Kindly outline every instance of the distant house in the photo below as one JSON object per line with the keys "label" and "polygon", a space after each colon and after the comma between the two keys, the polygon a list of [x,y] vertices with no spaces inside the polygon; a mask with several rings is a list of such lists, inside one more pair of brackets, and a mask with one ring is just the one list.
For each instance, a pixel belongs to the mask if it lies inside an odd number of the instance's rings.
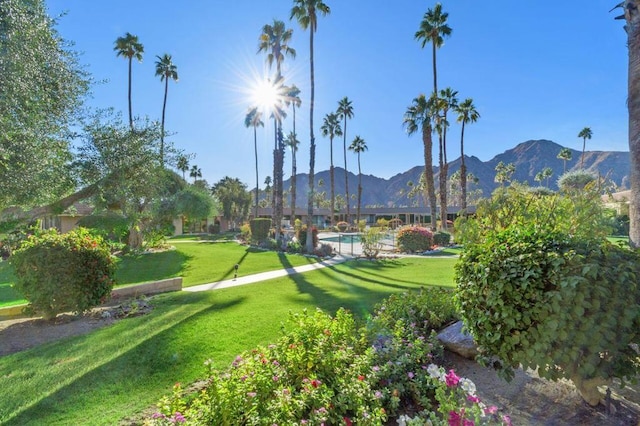
{"label": "distant house", "polygon": [[615,210],[618,215],[628,214],[630,195],[631,197],[631,190],[622,191],[610,194],[611,195],[606,194],[601,197],[605,207]]}
{"label": "distant house", "polygon": [[76,228],[79,220],[84,217],[92,214],[94,207],[84,203],[77,202],[60,214],[43,217],[41,223],[41,228],[46,230],[47,229],[55,228],[61,233],[66,233]]}

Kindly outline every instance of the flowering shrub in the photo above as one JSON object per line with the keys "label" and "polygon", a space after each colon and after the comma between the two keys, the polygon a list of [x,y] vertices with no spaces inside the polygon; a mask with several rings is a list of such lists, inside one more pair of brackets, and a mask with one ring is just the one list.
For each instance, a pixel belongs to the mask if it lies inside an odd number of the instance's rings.
{"label": "flowering shrub", "polygon": [[98,305],[109,296],[114,285],[115,263],[110,254],[108,246],[101,238],[90,234],[88,230],[80,228],[64,234],[59,234],[53,230],[29,236],[11,258],[11,262],[15,270],[16,276],[15,288],[29,301],[29,309],[47,319],[52,319],[59,313],[69,311],[81,313]]}
{"label": "flowering shrub", "polygon": [[398,231],[397,240],[399,246],[402,251],[411,252],[418,252],[428,250],[433,246],[433,233],[426,228],[422,227],[403,227]]}

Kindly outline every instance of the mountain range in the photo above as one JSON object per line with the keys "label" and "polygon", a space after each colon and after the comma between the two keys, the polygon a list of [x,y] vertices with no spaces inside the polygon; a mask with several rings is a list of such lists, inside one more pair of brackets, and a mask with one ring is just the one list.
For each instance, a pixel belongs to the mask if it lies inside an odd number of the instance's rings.
{"label": "mountain range", "polygon": [[[585,151],[583,168],[581,165],[582,152],[571,149],[571,159],[565,162],[557,157],[563,146],[548,140],[528,140],[484,162],[474,156],[465,156],[465,163],[468,172],[474,175],[477,181],[470,187],[487,198],[498,185],[493,181],[496,174],[495,167],[501,162],[515,165],[515,171],[511,180],[527,183],[532,186],[543,185],[557,190],[557,179],[566,171],[577,170],[581,168],[611,180],[621,191],[629,186],[628,179],[630,168],[629,152],[607,151]],[[410,205],[416,201],[407,196],[412,184],[418,183],[425,165],[417,165],[408,170],[386,179],[369,174],[362,174],[362,206],[405,206]],[[308,184],[308,174],[297,174],[297,187],[296,206],[301,207],[306,206],[306,200]],[[326,170],[315,173],[316,191],[325,192],[327,200],[330,196],[330,172]],[[334,170],[335,186],[335,193],[344,197],[345,169],[336,166]],[[348,171],[349,193],[357,195],[358,175]],[[553,172],[549,180],[541,183],[535,181],[535,175],[548,166]],[[460,157],[449,163],[449,177],[460,169]],[[439,168],[434,164],[435,183],[437,189]],[[290,187],[290,178],[284,181],[284,188],[287,192]],[[352,200],[350,204],[354,207],[358,201]],[[361,162],[366,168],[366,156]]]}

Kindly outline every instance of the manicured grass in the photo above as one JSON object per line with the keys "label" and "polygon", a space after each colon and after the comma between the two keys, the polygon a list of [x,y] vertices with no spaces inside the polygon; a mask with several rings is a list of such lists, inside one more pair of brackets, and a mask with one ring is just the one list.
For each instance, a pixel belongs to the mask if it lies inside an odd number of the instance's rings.
{"label": "manicured grass", "polygon": [[[239,264],[239,276],[303,265],[317,262],[317,258],[310,258],[299,255],[293,255],[253,249],[233,242],[187,242],[175,244],[176,249],[162,252],[124,256],[118,263],[118,269],[116,273],[116,281],[118,286],[182,276],[184,287],[228,279],[233,277],[235,264]],[[6,262],[1,262],[0,267],[0,306],[9,306],[26,302],[19,293],[15,292],[10,286],[14,279]]]}
{"label": "manicured grass", "polygon": [[127,319],[84,336],[66,339],[27,351],[0,358],[0,375],[3,379],[4,389],[0,404],[0,423],[28,425],[85,424],[117,424],[123,417],[130,416],[155,404],[177,381],[187,385],[206,374],[202,363],[210,357],[218,368],[224,368],[242,351],[278,339],[280,326],[289,313],[318,307],[332,314],[342,306],[362,315],[371,311],[374,304],[393,293],[414,289],[430,284],[453,286],[453,265],[457,259],[406,258],[378,262],[352,261],[333,267],[249,285],[202,293],[177,293],[158,296],[152,302],[156,309],[142,317]]}
{"label": "manicured grass", "polygon": [[185,241],[233,241],[238,233],[232,232],[224,232],[226,233],[212,234],[186,234],[174,236],[168,238],[169,242],[172,242],[176,240]]}

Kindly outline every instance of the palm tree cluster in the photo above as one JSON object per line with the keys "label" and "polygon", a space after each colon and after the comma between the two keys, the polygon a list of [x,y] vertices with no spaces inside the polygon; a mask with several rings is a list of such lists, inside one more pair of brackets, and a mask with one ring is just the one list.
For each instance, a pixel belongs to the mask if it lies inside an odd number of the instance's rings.
{"label": "palm tree cluster", "polygon": [[437,3],[433,9],[429,8],[423,17],[418,30],[414,36],[417,41],[421,42],[422,49],[431,42],[432,49],[433,90],[428,98],[423,93],[415,98],[405,113],[403,122],[409,135],[421,131],[424,152],[425,166],[425,197],[429,202],[432,228],[437,228],[436,213],[436,191],[434,182],[433,161],[433,132],[437,132],[438,140],[440,215],[440,228],[447,229],[447,192],[448,170],[449,164],[447,158],[447,131],[449,127],[448,114],[450,110],[457,114],[457,120],[461,125],[461,162],[460,185],[462,189],[461,203],[463,212],[466,208],[467,178],[466,167],[464,161],[464,135],[465,125],[477,121],[480,116],[470,97],[458,103],[457,91],[449,87],[439,91],[437,75],[437,50],[443,46],[445,38],[451,36],[452,30],[447,23],[448,13],[444,12],[441,4]]}

